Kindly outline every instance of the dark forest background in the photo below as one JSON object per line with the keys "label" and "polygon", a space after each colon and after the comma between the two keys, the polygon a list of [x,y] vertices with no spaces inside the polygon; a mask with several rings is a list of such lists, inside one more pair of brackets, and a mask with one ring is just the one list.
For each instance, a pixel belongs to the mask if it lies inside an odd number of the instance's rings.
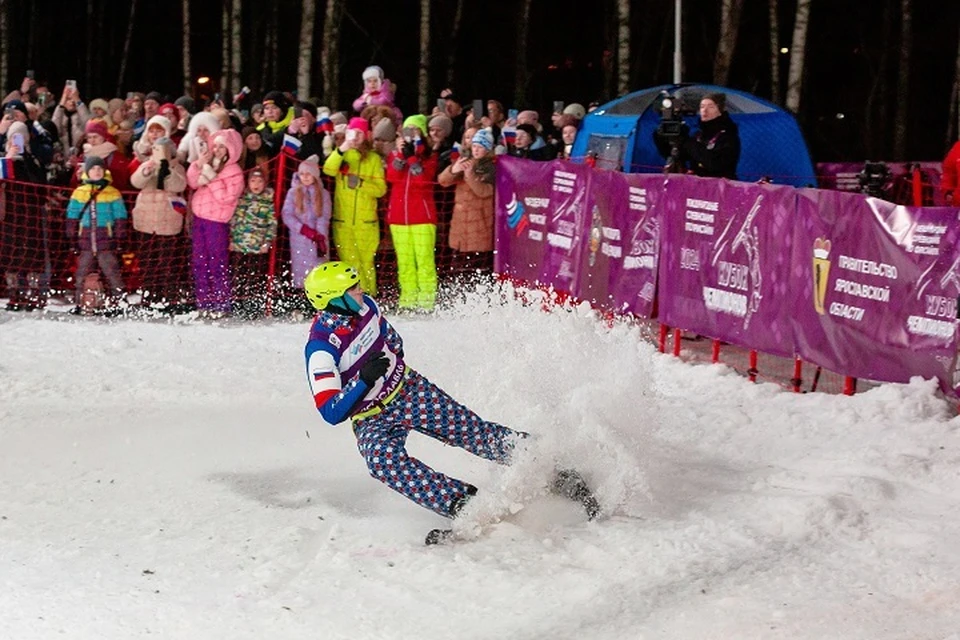
{"label": "dark forest background", "polygon": [[[960,2],[953,0],[914,0],[909,4],[910,39],[903,42],[903,0],[812,0],[806,50],[802,101],[797,115],[816,161],[878,159],[939,160],[957,132],[956,91],[960,30]],[[458,0],[432,0],[431,10],[429,87],[432,100],[451,76],[456,90],[465,100],[497,98],[509,106],[549,111],[553,100],[586,103],[614,98],[609,81],[611,58],[616,45],[617,3],[532,0],[525,44],[517,41],[520,0],[463,1],[459,34],[451,37]],[[1,0],[0,5],[7,15],[5,47],[8,65],[5,92],[17,87],[29,67],[58,94],[66,78],[76,78],[84,99],[115,96],[128,30],[132,35],[120,92],[155,89],[174,96],[183,93],[182,0],[139,1],[131,24],[131,1],[105,0]],[[421,0],[341,0],[338,95],[321,95],[321,56],[326,0],[316,1],[311,96],[334,108],[347,108],[360,91],[362,69],[378,63],[399,87],[397,101],[404,113],[417,110]],[[250,86],[256,97],[271,88],[296,89],[302,0],[238,1],[242,18],[239,84]],[[672,81],[673,1],[630,1],[630,89],[634,90]],[[769,0],[742,0],[742,14],[727,85],[771,99]],[[684,81],[712,81],[720,28],[721,0],[684,0]],[[214,91],[221,79],[223,0],[190,1],[190,76],[211,76]],[[779,41],[789,46],[797,0],[778,1]],[[523,104],[515,104],[518,50],[527,56]],[[894,157],[893,132],[898,125],[907,129],[903,158]],[[898,63],[909,52],[909,82],[904,89]],[[906,93],[905,107],[897,108],[898,95]],[[786,54],[779,69],[786,82]]]}

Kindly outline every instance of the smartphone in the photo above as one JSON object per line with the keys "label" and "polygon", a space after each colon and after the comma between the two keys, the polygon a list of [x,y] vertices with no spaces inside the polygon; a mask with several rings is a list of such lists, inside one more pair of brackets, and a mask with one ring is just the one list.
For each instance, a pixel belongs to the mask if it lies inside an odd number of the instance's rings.
{"label": "smartphone", "polygon": [[473,100],[473,104],[472,111],[474,118],[479,120],[483,115],[484,104],[483,101],[478,99],[479,100]]}
{"label": "smartphone", "polygon": [[553,113],[562,113],[565,105],[563,101],[554,101],[553,104]]}
{"label": "smartphone", "polygon": [[207,142],[201,139],[198,139],[198,147],[200,154],[204,154],[208,151],[208,147]]}
{"label": "smartphone", "polygon": [[356,140],[360,131],[356,129],[348,129],[346,133],[346,139],[350,141]]}
{"label": "smartphone", "polygon": [[35,74],[34,70],[30,69],[29,68],[26,72],[26,77],[32,80],[34,79],[35,75]]}
{"label": "smartphone", "polygon": [[65,81],[65,86],[73,90],[76,90],[77,86],[76,80],[74,79],[69,79]]}
{"label": "smartphone", "polygon": [[14,134],[12,137],[12,144],[18,148],[21,152],[25,150],[24,142],[24,138],[22,134]]}
{"label": "smartphone", "polygon": [[437,108],[443,113],[446,109],[446,99],[442,98],[438,98],[437,101]]}
{"label": "smartphone", "polygon": [[509,109],[508,112],[508,119],[515,121],[518,117],[519,111],[516,109]]}
{"label": "smartphone", "polygon": [[130,91],[132,92],[127,92],[126,100],[132,100],[134,97],[134,92]]}

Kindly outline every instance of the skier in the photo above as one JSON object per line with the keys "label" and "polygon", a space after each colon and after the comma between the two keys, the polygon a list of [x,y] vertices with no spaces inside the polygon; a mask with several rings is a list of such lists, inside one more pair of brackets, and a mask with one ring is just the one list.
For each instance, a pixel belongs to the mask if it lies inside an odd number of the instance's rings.
{"label": "skier", "polygon": [[[358,271],[344,262],[329,262],[313,268],[303,283],[307,298],[319,312],[312,325],[305,351],[307,374],[317,409],[326,422],[333,426],[351,418],[359,450],[372,476],[416,503],[445,517],[455,518],[477,490],[475,486],[439,472],[407,454],[405,443],[411,429],[495,462],[508,465],[517,440],[529,435],[480,418],[405,363],[402,338],[384,317],[375,301],[362,292]],[[583,503],[592,519],[600,509],[577,473],[569,470],[559,472],[554,488]],[[427,539],[428,545],[436,542],[436,533],[449,533],[435,529]]]}

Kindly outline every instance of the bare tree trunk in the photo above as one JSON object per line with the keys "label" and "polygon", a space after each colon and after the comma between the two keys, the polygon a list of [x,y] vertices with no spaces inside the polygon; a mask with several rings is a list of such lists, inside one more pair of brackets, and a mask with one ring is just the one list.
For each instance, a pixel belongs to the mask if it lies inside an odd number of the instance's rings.
{"label": "bare tree trunk", "polygon": [[780,54],[779,33],[778,0],[768,0],[768,7],[770,38],[770,60],[771,82],[771,98],[772,102],[779,104],[781,100],[780,91],[780,71],[779,58]]}
{"label": "bare tree trunk", "polygon": [[525,106],[527,85],[529,77],[526,52],[530,16],[532,0],[520,0],[516,28],[515,84],[514,107],[519,109]]}
{"label": "bare tree trunk", "polygon": [[446,84],[448,87],[454,85],[457,48],[459,44],[459,36],[462,20],[464,4],[464,0],[457,0],[450,38],[450,46],[447,67]]}
{"label": "bare tree trunk", "polygon": [[299,97],[304,100],[308,99],[311,89],[312,56],[313,50],[313,40],[315,24],[315,12],[316,4],[315,0],[302,0],[302,14],[297,69],[297,92]]}
{"label": "bare tree trunk", "polygon": [[333,109],[339,104],[339,60],[340,26],[343,9],[342,0],[326,0],[326,13],[324,23],[324,36],[321,62],[324,84],[324,93],[323,98]]}
{"label": "bare tree trunk", "polygon": [[227,91],[229,86],[230,78],[230,55],[231,53],[229,35],[230,31],[230,25],[231,5],[233,0],[221,0],[221,74],[219,86],[221,91]]}
{"label": "bare tree trunk", "polygon": [[[242,55],[242,0],[232,0],[232,8],[230,20],[231,24],[230,36],[231,50],[231,80],[230,89],[231,95],[235,95],[240,92],[241,85]],[[226,91],[226,87],[222,87],[221,91]]]}
{"label": "bare tree trunk", "polygon": [[430,51],[430,18],[431,4],[430,0],[421,0],[420,21],[420,59],[418,67],[418,108],[421,113],[427,112],[429,93]]}
{"label": "bare tree trunk", "polygon": [[[92,58],[94,81],[95,85],[102,91],[107,91],[106,83],[103,77],[103,69],[105,65],[103,53],[102,49],[94,44],[93,48],[93,53],[95,54]],[[104,0],[101,0],[96,8],[96,25],[94,31],[94,43],[100,35],[106,33],[104,26],[104,22],[106,11]]]}
{"label": "bare tree trunk", "polygon": [[86,37],[85,84],[87,85],[84,89],[88,95],[93,95],[93,80],[94,31],[95,27],[94,17],[95,9],[95,0],[87,0],[86,7],[86,24],[87,30]]}
{"label": "bare tree trunk", "polygon": [[190,44],[191,33],[190,22],[189,0],[182,0],[182,58],[183,80],[183,89],[184,95],[191,95],[192,89],[191,49]]}
{"label": "bare tree trunk", "polygon": [[[272,33],[269,27],[269,21],[267,21],[264,30],[263,44],[260,68],[260,88],[261,92],[267,91],[268,86],[268,77],[269,59]],[[273,10],[271,5],[270,12]]]}
{"label": "bare tree trunk", "polygon": [[9,4],[8,0],[0,0],[0,95],[5,95],[8,88],[7,84],[9,73],[9,56],[10,44],[8,24],[8,20]]}
{"label": "bare tree trunk", "polygon": [[617,44],[617,92],[620,96],[628,94],[630,87],[630,63],[631,59],[630,32],[630,0],[617,0],[618,39]]}
{"label": "bare tree trunk", "polygon": [[721,11],[721,29],[714,64],[714,84],[724,86],[728,83],[730,70],[738,35],[744,0],[722,0]]}
{"label": "bare tree trunk", "polygon": [[[884,0],[880,38],[881,46],[877,68],[869,68],[869,74],[875,79],[865,102],[865,111],[863,133],[863,147],[868,158],[882,158],[886,156],[888,137],[877,132],[888,132],[888,72],[889,53],[892,47],[890,43],[892,39],[895,0]],[[871,32],[867,37],[875,38],[876,34]],[[861,42],[861,47],[867,48],[865,42]]]}
{"label": "bare tree trunk", "polygon": [[38,22],[37,17],[38,6],[41,3],[33,2],[29,4],[29,26],[26,56],[26,68],[35,68],[36,39],[37,40],[36,34]]}
{"label": "bare tree trunk", "polygon": [[809,22],[809,17],[812,0],[798,0],[796,9],[792,40],[790,48],[790,61],[789,65],[786,100],[785,104],[786,108],[794,113],[799,111],[804,73],[805,59],[805,47]]}
{"label": "bare tree trunk", "polygon": [[270,73],[271,83],[275,85],[279,84],[278,75],[278,38],[279,2],[275,1],[271,3],[271,14],[269,23],[270,37]]}
{"label": "bare tree trunk", "polygon": [[912,0],[901,0],[901,30],[897,93],[897,112],[894,133],[894,145],[893,154],[895,160],[904,160],[906,155],[907,132],[909,120],[908,111],[909,106],[910,54],[912,47]]}
{"label": "bare tree trunk", "polygon": [[136,14],[137,0],[131,0],[130,11],[124,45],[120,61],[120,66],[118,76],[116,92],[115,96],[120,96],[123,86],[124,79],[134,27]]}

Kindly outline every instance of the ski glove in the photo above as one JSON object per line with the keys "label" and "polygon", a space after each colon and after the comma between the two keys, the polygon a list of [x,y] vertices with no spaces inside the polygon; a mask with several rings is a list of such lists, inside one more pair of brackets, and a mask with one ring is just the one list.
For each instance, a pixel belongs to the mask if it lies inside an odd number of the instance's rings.
{"label": "ski glove", "polygon": [[389,366],[389,361],[383,351],[378,351],[372,355],[362,367],[360,373],[360,378],[368,387],[372,387],[377,380],[385,375]]}

